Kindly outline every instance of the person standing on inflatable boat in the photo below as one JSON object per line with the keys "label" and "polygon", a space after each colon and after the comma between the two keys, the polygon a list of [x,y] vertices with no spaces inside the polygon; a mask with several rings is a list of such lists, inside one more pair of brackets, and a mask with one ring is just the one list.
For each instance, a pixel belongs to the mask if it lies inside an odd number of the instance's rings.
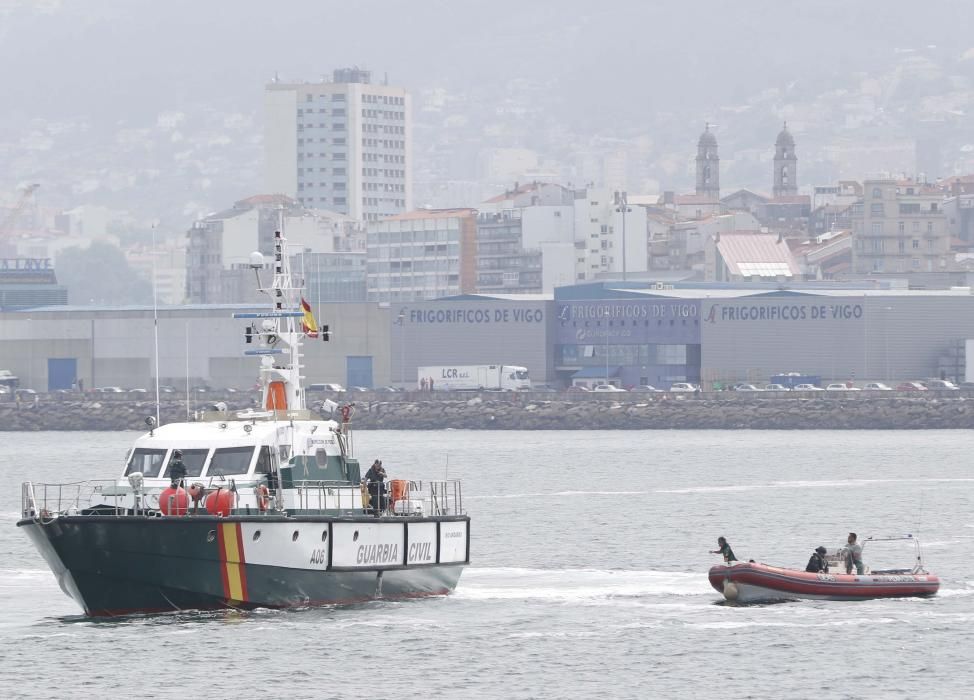
{"label": "person standing on inflatable boat", "polygon": [[735,562],[737,560],[725,537],[721,536],[717,539],[718,546],[718,550],[711,550],[710,553],[716,553],[722,555],[725,563]]}
{"label": "person standing on inflatable boat", "polygon": [[861,575],[865,573],[865,569],[862,557],[862,546],[857,543],[857,533],[850,532],[847,539],[847,544],[845,548],[845,553],[846,573],[851,574],[854,565],[857,574]]}

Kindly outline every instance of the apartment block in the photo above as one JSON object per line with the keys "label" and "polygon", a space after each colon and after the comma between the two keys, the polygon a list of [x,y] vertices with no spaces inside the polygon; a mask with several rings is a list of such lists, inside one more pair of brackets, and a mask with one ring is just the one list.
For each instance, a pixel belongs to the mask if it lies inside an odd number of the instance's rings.
{"label": "apartment block", "polygon": [[412,139],[411,98],[405,88],[373,83],[370,71],[354,68],[336,69],[330,82],[289,83],[274,81],[265,87],[265,174],[267,191],[293,197],[304,207],[334,210],[360,221],[375,221],[409,211],[412,207]]}
{"label": "apartment block", "polygon": [[853,206],[851,216],[853,239],[853,270],[854,274],[942,272],[948,268],[950,253],[950,238],[943,206],[944,195],[938,188],[908,180],[868,180],[863,183],[863,199]]}
{"label": "apartment block", "polygon": [[443,210],[419,210],[369,223],[367,227],[366,249],[368,296],[369,301],[388,302],[416,301],[475,292],[477,279],[476,258],[477,211],[473,209],[447,209]]}

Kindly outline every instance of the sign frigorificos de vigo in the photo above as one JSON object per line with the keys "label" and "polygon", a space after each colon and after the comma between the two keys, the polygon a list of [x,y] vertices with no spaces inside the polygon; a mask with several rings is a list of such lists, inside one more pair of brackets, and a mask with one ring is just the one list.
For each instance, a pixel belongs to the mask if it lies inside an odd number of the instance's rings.
{"label": "sign frigorificos de vigo", "polygon": [[579,344],[609,342],[625,344],[659,343],[688,344],[699,343],[699,301],[678,299],[654,299],[642,301],[589,301],[567,302],[556,305],[557,331],[557,342],[563,344]]}
{"label": "sign frigorificos de vigo", "polygon": [[794,303],[752,303],[742,302],[734,304],[712,304],[704,312],[704,322],[709,324],[751,322],[788,321],[858,320],[863,318],[865,312],[861,303],[798,304]]}
{"label": "sign frigorificos de vigo", "polygon": [[[544,310],[543,306],[529,307],[514,306],[506,307],[493,307],[486,304],[461,308],[416,308],[402,307],[400,312],[409,324],[488,324],[497,323],[540,324],[544,322]],[[398,313],[393,313],[393,322],[398,318]]]}

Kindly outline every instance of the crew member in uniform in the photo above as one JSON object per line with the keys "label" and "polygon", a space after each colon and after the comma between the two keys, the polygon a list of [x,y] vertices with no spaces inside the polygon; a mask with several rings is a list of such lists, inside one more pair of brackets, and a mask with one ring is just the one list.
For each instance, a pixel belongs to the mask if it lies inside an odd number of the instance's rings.
{"label": "crew member in uniform", "polygon": [[366,484],[370,499],[370,508],[373,514],[378,518],[385,509],[387,500],[385,492],[385,483],[386,473],[380,460],[376,460],[367,472],[365,476]]}
{"label": "crew member in uniform", "polygon": [[170,464],[170,475],[172,488],[177,488],[182,486],[187,474],[187,470],[182,460],[182,452],[179,450],[174,450]]}

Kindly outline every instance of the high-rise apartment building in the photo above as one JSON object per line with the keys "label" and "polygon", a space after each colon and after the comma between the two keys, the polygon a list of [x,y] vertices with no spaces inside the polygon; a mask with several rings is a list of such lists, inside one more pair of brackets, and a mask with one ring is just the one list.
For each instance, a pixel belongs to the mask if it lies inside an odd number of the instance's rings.
{"label": "high-rise apartment building", "polygon": [[370,71],[353,68],[334,70],[332,82],[287,83],[275,81],[265,87],[265,174],[267,191],[292,197],[305,207],[337,211],[361,221],[374,221],[410,211],[412,207],[412,149],[410,96],[404,88],[372,83]]}

